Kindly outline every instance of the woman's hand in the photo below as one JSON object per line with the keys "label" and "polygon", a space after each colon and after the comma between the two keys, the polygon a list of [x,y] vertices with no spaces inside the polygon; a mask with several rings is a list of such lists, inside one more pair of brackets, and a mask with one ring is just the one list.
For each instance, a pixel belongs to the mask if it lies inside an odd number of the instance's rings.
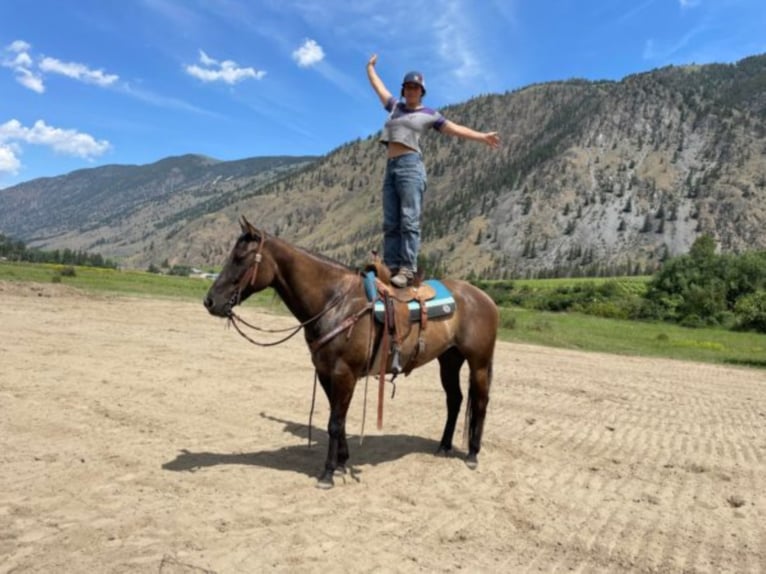
{"label": "woman's hand", "polygon": [[500,144],[500,138],[497,132],[488,132],[482,134],[482,141],[487,145],[492,148],[498,148]]}
{"label": "woman's hand", "polygon": [[371,85],[378,96],[384,108],[392,97],[392,96],[378,75],[375,69],[375,65],[378,57],[376,53],[369,58],[366,69],[366,72]]}

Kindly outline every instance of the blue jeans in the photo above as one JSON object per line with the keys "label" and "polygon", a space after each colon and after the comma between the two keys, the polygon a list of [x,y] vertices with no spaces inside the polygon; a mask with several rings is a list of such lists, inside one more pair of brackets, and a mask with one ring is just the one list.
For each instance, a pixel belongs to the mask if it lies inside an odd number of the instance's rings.
{"label": "blue jeans", "polygon": [[384,244],[383,261],[389,268],[396,269],[404,267],[417,271],[417,258],[420,246],[420,227],[422,203],[427,181],[425,167],[419,154],[413,152],[389,159],[387,163],[383,188],[383,220]]}

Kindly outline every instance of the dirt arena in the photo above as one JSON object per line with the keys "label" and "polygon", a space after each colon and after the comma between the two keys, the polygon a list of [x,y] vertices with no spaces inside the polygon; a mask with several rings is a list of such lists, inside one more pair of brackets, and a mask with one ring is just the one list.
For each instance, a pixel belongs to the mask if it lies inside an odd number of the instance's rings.
{"label": "dirt arena", "polygon": [[[327,405],[319,395],[312,433],[318,445],[306,447],[314,371],[301,336],[269,350],[253,347],[196,303],[106,296],[87,296],[60,285],[0,284],[0,572],[78,573],[431,572],[766,572],[766,371],[558,350],[500,342],[479,469],[471,472],[459,458],[434,458],[446,412],[435,363],[398,382],[395,399],[387,395],[383,431],[375,429],[375,381],[370,382],[364,442],[360,447],[365,381],[360,381],[349,418],[352,471],[327,492],[314,487],[325,458]],[[262,326],[289,326],[295,321],[247,308],[242,313]],[[462,435],[462,414],[455,439]]]}

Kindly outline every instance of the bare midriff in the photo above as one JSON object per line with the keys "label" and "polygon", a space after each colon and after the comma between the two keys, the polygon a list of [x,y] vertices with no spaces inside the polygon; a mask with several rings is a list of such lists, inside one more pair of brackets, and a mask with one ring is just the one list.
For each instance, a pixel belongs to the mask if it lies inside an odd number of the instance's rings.
{"label": "bare midriff", "polygon": [[387,155],[388,159],[394,158],[405,154],[410,153],[416,152],[415,150],[398,142],[387,142]]}

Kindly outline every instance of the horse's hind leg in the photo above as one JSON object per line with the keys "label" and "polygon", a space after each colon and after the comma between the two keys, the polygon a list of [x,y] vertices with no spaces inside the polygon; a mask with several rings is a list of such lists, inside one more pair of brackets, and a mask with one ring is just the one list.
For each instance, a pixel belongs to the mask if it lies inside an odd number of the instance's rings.
{"label": "horse's hind leg", "polygon": [[471,364],[469,395],[470,418],[469,423],[469,451],[465,463],[472,469],[477,467],[478,463],[477,457],[481,447],[483,429],[489,397],[492,374],[492,364],[491,359],[486,366],[476,367]]}
{"label": "horse's hind leg", "polygon": [[439,357],[441,383],[446,394],[447,412],[447,418],[444,430],[437,454],[447,454],[451,452],[454,432],[463,397],[460,387],[460,370],[465,358],[456,348],[450,348]]}

